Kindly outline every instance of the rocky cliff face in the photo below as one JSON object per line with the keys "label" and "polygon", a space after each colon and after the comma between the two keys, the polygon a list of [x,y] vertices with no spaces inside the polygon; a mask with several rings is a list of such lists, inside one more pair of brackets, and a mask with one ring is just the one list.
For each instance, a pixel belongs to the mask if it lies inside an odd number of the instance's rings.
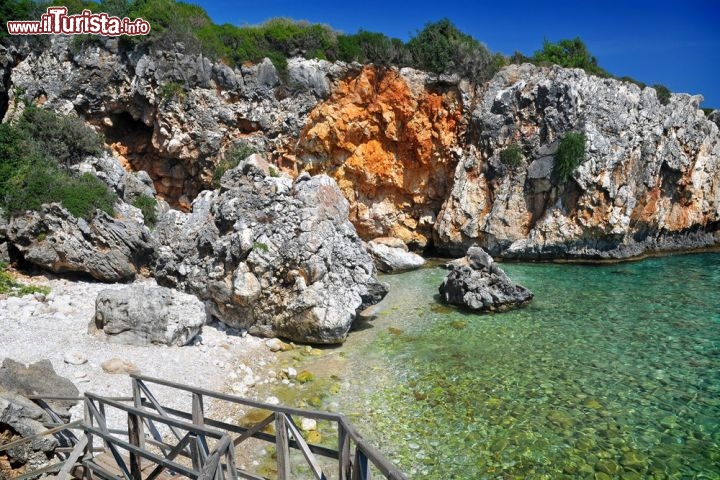
{"label": "rocky cliff face", "polygon": [[[717,126],[698,109],[701,98],[674,94],[667,106],[659,102],[653,89],[643,89],[631,84],[589,76],[579,70],[538,68],[528,64],[504,68],[483,90],[472,115],[465,154],[455,172],[453,188],[435,224],[435,244],[450,253],[460,253],[475,241],[496,255],[519,258],[626,258],[652,251],[703,247],[717,244],[720,215],[720,136]],[[570,180],[564,183],[553,173],[558,140],[569,131],[583,132],[588,140],[585,160],[575,169]],[[512,144],[520,146],[524,159],[517,167],[502,164],[499,153]]]}
{"label": "rocky cliff face", "polygon": [[[510,66],[500,71],[487,85],[477,86],[408,69],[379,71],[371,67],[292,58],[284,79],[269,61],[233,69],[198,55],[183,55],[181,45],[173,52],[122,52],[113,39],[75,51],[70,38],[55,38],[46,50],[0,49],[6,98],[5,119],[17,114],[20,96],[66,112],[75,110],[102,131],[128,169],[147,170],[159,195],[185,210],[202,189],[208,187],[214,167],[233,143],[244,141],[269,154],[276,166],[296,175],[303,170],[332,176],[349,202],[350,219],[363,239],[392,235],[415,247],[433,246],[445,253],[461,256],[474,242],[499,257],[603,259],[632,257],[648,252],[718,245],[720,220],[720,138],[717,122],[708,120],[698,108],[700,98],[674,94],[667,106],[659,103],[654,90],[558,67]],[[571,131],[584,133],[588,141],[585,159],[565,182],[553,173],[559,139]],[[523,155],[518,165],[505,165],[499,154],[513,144]]]}
{"label": "rocky cliff face", "polygon": [[201,190],[209,186],[214,168],[225,149],[240,140],[253,144],[261,150],[268,151],[297,137],[307,114],[329,91],[331,78],[344,75],[346,66],[322,61],[290,60],[284,84],[272,63],[266,60],[256,65],[233,69],[221,63],[212,63],[201,55],[185,55],[181,43],[174,52],[127,52],[119,48],[117,39],[107,39],[79,48],[72,37],[52,37],[50,48],[0,47],[0,64],[4,67],[7,104],[0,114],[9,119],[17,115],[25,98],[63,113],[76,112],[105,134],[106,139],[129,169],[148,171],[159,195],[175,206],[187,207]]}
{"label": "rocky cliff face", "polygon": [[361,236],[368,238],[391,236],[420,247],[427,246],[438,209],[448,193],[457,158],[453,150],[457,148],[463,115],[462,100],[457,86],[444,84],[423,73],[411,69],[395,70],[379,70],[366,66],[361,72],[337,83],[330,98],[319,105],[310,113],[300,136],[297,155],[303,167],[312,171],[328,173],[336,179],[346,197],[352,203],[351,218]]}

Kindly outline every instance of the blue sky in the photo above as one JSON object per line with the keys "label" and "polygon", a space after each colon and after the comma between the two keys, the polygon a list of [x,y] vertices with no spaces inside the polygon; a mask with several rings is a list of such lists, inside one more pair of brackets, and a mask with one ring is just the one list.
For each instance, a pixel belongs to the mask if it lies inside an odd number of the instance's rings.
{"label": "blue sky", "polygon": [[662,83],[673,91],[704,95],[705,100],[702,106],[720,108],[720,0],[632,1],[611,0],[541,1],[497,1],[443,0],[406,2],[370,0],[360,1],[234,0],[185,0],[203,6],[216,23],[258,24],[269,18],[280,16],[327,24],[340,31],[353,34],[359,29],[381,32],[405,40],[428,22],[447,17],[463,31],[483,42],[494,52],[511,54],[516,50],[528,55],[540,48],[545,37],[551,41],[580,36],[598,60],[600,65],[615,75],[632,77],[649,84]]}

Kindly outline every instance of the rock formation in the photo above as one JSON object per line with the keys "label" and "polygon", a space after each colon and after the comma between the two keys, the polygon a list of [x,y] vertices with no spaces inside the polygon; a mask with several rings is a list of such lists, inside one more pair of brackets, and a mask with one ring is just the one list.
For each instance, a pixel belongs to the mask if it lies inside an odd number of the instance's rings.
{"label": "rock formation", "polygon": [[292,181],[289,177],[272,172],[262,158],[255,154],[222,177],[220,190],[203,192],[193,203],[191,213],[187,214],[172,210],[162,217],[155,232],[160,246],[156,274],[159,283],[190,292],[207,301],[214,316],[233,327],[247,329],[250,333],[268,336],[280,336],[293,340],[321,343],[338,343],[344,340],[358,311],[381,300],[387,291],[374,277],[374,265],[348,219],[348,205],[334,181],[325,175],[311,177],[306,173]]}
{"label": "rock formation", "polygon": [[[676,94],[663,106],[654,90],[618,80],[595,77],[579,70],[525,65],[508,65],[486,84],[476,85],[451,77],[432,75],[410,69],[381,68],[290,58],[286,78],[282,78],[269,60],[233,69],[197,54],[186,54],[179,43],[173,51],[124,52],[115,39],[101,40],[75,52],[70,38],[52,37],[49,48],[34,50],[25,46],[0,47],[0,63],[10,72],[3,77],[7,100],[0,110],[6,120],[16,117],[23,98],[62,112],[76,111],[103,132],[126,169],[145,170],[158,194],[176,207],[187,209],[201,190],[210,186],[213,170],[230,146],[242,141],[268,154],[275,166],[297,175],[301,170],[332,175],[350,204],[349,216],[363,240],[392,235],[415,247],[429,246],[459,257],[474,243],[499,256],[530,259],[570,258],[575,259],[629,258],[649,252],[714,246],[719,243],[720,209],[720,137],[716,112],[707,118],[699,108],[700,97]],[[565,182],[554,172],[559,141],[569,132],[582,132],[588,141],[585,158]],[[522,155],[516,165],[503,162],[501,153],[512,146]]]}
{"label": "rock formation", "polygon": [[136,345],[161,344],[182,346],[190,342],[199,332],[206,319],[205,305],[194,296],[163,287],[150,287],[137,284],[119,289],[108,289],[100,292],[95,302],[96,310],[94,322],[91,322],[91,333],[102,334],[109,342]]}
{"label": "rock formation", "polygon": [[524,287],[511,281],[502,269],[495,264],[491,256],[480,247],[472,246],[464,258],[449,264],[451,271],[444,279],[439,289],[441,299],[447,303],[460,306],[476,312],[503,311],[522,306],[531,301],[534,294]]}
{"label": "rock formation", "polygon": [[412,69],[382,70],[369,66],[337,83],[330,97],[311,112],[301,133],[296,154],[303,168],[333,176],[351,205],[351,219],[363,238],[383,236],[399,237],[407,243],[422,247],[428,243],[437,211],[448,193],[457,159],[454,151],[458,145],[463,113],[461,95],[456,85],[443,83],[431,76]]}
{"label": "rock formation", "polygon": [[[454,184],[435,225],[435,246],[446,252],[458,254],[475,242],[497,255],[516,258],[571,258],[584,259],[627,258],[654,251],[695,248],[718,244],[720,211],[720,135],[717,127],[699,109],[700,96],[673,95],[668,105],[661,105],[652,87],[642,90],[634,84],[591,76],[581,71],[557,67],[541,68],[526,64],[504,68],[488,83],[472,114],[469,137],[473,139],[455,172]],[[565,184],[553,173],[558,141],[570,131],[584,132],[587,142],[585,158]],[[520,147],[523,158],[519,166],[504,165],[499,154],[513,144]]]}
{"label": "rock formation", "polygon": [[346,75],[346,65],[314,60],[290,59],[287,69],[288,84],[283,83],[270,60],[233,69],[221,63],[213,63],[202,55],[184,53],[182,44],[176,45],[175,51],[124,52],[116,39],[100,39],[78,50],[73,48],[71,36],[52,36],[49,49],[31,49],[24,45],[0,46],[0,65],[8,65],[7,112],[0,104],[0,114],[8,119],[16,117],[23,98],[38,102],[61,113],[77,112],[104,134],[108,143],[128,167],[148,172],[159,195],[174,205],[184,207],[204,188],[208,187],[220,153],[238,139],[254,144],[259,150],[269,150],[297,138],[308,112],[329,93],[331,79]]}
{"label": "rock formation", "polygon": [[373,257],[376,266],[379,271],[387,273],[396,273],[421,268],[425,263],[425,259],[419,255],[408,251],[407,247],[401,240],[392,238],[381,237],[367,242],[367,249],[369,254]]}
{"label": "rock formation", "polygon": [[[127,218],[114,218],[100,210],[90,222],[76,218],[58,204],[44,205],[40,211],[30,211],[12,218],[7,231],[7,236],[10,242],[21,254],[26,261],[54,272],[77,272],[87,274],[98,280],[111,282],[126,281],[134,278],[142,266],[147,265],[152,257],[154,249],[153,241],[148,230],[142,223],[142,215],[139,219]],[[134,211],[138,209],[125,205]]]}
{"label": "rock formation", "polygon": [[[5,444],[41,433],[48,429],[42,424],[56,421],[31,400],[27,399],[24,395],[40,395],[78,397],[79,393],[70,380],[57,376],[48,360],[26,366],[6,357],[0,365],[0,444]],[[53,457],[55,449],[61,444],[55,436],[41,436],[35,439],[0,453],[0,478],[12,478],[45,465]],[[70,416],[66,409],[72,402],[48,401],[54,411],[67,421]]]}

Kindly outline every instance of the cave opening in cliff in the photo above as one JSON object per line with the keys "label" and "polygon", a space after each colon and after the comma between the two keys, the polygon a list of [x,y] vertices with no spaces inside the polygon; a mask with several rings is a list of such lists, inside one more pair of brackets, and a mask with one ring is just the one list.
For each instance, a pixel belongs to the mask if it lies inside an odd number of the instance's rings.
{"label": "cave opening in cliff", "polygon": [[136,119],[126,111],[106,117],[102,122],[101,127],[107,143],[116,154],[125,168],[135,171],[143,170],[148,173],[153,182],[158,195],[174,207],[186,210],[190,208],[190,203],[199,192],[198,183],[180,160],[162,155],[155,148],[152,141],[153,133],[153,128]]}

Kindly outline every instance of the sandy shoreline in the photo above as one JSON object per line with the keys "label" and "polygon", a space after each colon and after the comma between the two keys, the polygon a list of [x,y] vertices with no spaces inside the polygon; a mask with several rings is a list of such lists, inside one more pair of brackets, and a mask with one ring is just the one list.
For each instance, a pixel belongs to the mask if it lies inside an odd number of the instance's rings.
{"label": "sandy shoreline", "polygon": [[[82,394],[87,391],[106,396],[131,396],[131,380],[126,374],[109,374],[102,370],[101,363],[115,357],[131,362],[145,375],[217,391],[255,398],[254,388],[276,380],[277,359],[262,339],[230,330],[216,322],[205,326],[191,345],[182,347],[154,346],[133,346],[108,343],[87,333],[89,321],[94,317],[96,293],[104,289],[124,288],[124,284],[108,284],[90,281],[70,280],[47,274],[28,277],[17,273],[18,280],[28,284],[47,286],[52,290],[47,296],[40,295],[0,298],[0,359],[7,358],[26,364],[45,359],[50,360],[57,374],[70,379]],[[155,392],[162,403],[178,408],[189,409],[188,398],[159,387]],[[225,419],[227,415],[237,416],[237,410],[226,410],[226,406],[208,402],[206,407],[213,418]],[[77,365],[65,362],[67,356],[79,356],[88,359],[85,363]],[[78,406],[72,410],[74,418],[82,414],[82,409]],[[154,285],[154,279],[138,279],[139,283]]]}

